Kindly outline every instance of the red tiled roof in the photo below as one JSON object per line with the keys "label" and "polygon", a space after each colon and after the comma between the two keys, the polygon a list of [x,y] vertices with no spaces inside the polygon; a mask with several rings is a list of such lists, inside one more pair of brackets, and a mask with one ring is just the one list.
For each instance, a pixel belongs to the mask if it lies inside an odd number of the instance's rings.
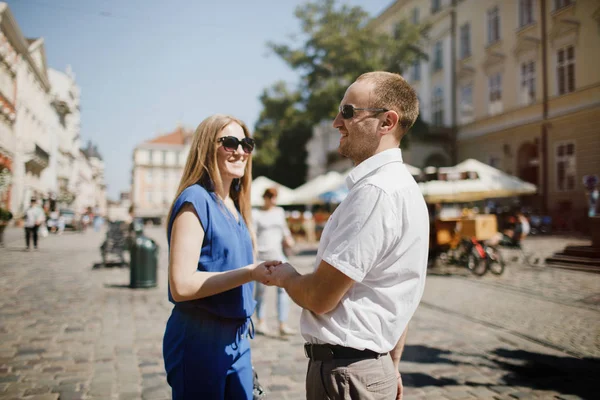
{"label": "red tiled roof", "polygon": [[186,131],[183,127],[179,127],[174,131],[164,135],[159,136],[144,143],[161,144],[184,145],[187,137],[191,136],[192,132]]}

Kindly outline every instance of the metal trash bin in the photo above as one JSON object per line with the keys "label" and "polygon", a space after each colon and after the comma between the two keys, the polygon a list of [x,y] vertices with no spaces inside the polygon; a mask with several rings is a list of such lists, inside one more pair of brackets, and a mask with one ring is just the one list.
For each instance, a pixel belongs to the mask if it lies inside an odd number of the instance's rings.
{"label": "metal trash bin", "polygon": [[158,252],[158,246],[155,241],[141,234],[131,239],[130,250],[130,288],[149,288],[157,286]]}

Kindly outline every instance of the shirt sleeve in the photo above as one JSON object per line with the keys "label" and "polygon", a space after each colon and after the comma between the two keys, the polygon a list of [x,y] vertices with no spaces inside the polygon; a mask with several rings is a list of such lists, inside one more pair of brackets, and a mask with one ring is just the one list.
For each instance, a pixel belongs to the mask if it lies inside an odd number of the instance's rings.
{"label": "shirt sleeve", "polygon": [[174,205],[172,215],[172,222],[183,206],[184,204],[189,203],[193,206],[202,226],[203,230],[206,232],[208,226],[209,216],[209,194],[205,189],[198,185],[187,187],[179,196]]}
{"label": "shirt sleeve", "polygon": [[335,216],[337,224],[329,235],[329,241],[323,253],[322,259],[355,281],[361,282],[370,270],[374,268],[389,251],[400,239],[402,220],[395,215],[389,196],[381,189],[371,185],[367,185],[352,193],[344,200],[343,209],[339,210],[340,214]]}

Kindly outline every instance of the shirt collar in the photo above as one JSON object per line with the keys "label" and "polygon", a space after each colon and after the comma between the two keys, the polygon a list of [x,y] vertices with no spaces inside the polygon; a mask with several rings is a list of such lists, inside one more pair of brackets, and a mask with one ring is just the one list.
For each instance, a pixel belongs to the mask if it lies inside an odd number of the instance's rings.
{"label": "shirt collar", "polygon": [[361,163],[352,170],[346,179],[346,184],[349,190],[351,188],[362,179],[374,171],[389,163],[396,162],[403,163],[402,152],[400,148],[393,148],[381,152],[372,156]]}

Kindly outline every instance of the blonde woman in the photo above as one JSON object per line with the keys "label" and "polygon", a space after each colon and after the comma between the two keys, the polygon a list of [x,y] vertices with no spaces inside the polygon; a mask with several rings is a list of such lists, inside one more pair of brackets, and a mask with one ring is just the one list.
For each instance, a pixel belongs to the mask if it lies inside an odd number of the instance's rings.
{"label": "blonde woman", "polygon": [[250,199],[251,159],[254,143],[245,124],[236,118],[223,115],[214,115],[204,120],[196,129],[181,181],[169,214],[167,231],[169,246],[169,300],[175,304],[167,324],[163,344],[164,359],[168,382],[172,388],[173,399],[252,399],[253,376],[248,338],[252,333],[250,318],[254,311],[256,303],[253,298],[254,281],[266,282],[269,275],[268,267],[279,262],[253,263],[253,245],[249,231],[251,212]]}

